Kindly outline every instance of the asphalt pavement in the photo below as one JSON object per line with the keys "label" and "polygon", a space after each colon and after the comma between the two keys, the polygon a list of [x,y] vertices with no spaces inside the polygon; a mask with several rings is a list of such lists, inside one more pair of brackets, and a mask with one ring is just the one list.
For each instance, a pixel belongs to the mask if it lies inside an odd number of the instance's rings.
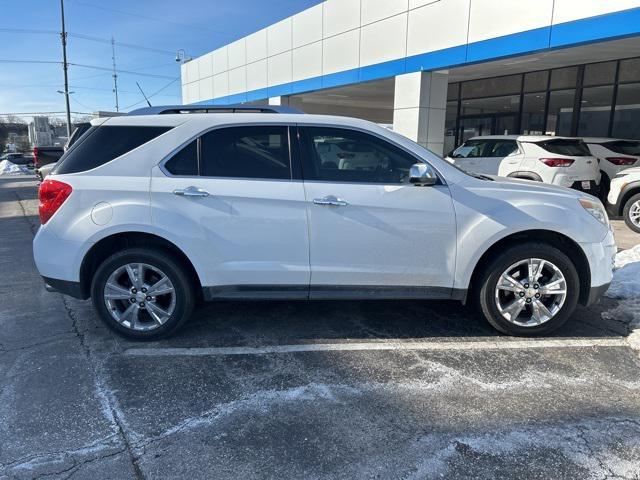
{"label": "asphalt pavement", "polygon": [[455,302],[218,302],[199,307],[190,323],[173,339],[141,343],[121,339],[101,324],[89,303],[46,292],[32,260],[31,241],[38,224],[35,181],[18,177],[0,180],[0,478],[91,479],[250,479],[461,478],[640,479],[640,356],[627,343],[628,326],[623,319],[602,315],[618,305],[610,299],[589,308],[580,308],[558,333],[542,339],[520,339],[497,335],[476,313]]}

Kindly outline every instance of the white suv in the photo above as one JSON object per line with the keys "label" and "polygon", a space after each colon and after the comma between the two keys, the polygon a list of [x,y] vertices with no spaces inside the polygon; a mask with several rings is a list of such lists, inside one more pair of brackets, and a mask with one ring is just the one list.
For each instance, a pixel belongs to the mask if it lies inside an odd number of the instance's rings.
{"label": "white suv", "polygon": [[[98,313],[107,324],[122,334],[143,339],[173,333],[190,316],[196,299],[453,299],[476,303],[494,328],[509,334],[530,335],[547,333],[564,323],[578,302],[586,305],[596,300],[610,284],[615,243],[603,206],[596,198],[567,189],[517,180],[499,180],[466,174],[405,137],[363,120],[326,116],[244,113],[240,114],[184,114],[111,118],[99,121],[68,151],[39,189],[41,225],[34,241],[35,262],[48,287],[79,298],[91,297]],[[327,163],[324,154],[338,144],[368,161]]]}
{"label": "white suv", "polygon": [[615,216],[622,216],[628,227],[635,232],[640,233],[640,167],[633,167],[625,170],[617,174],[611,181],[607,207],[610,213]]}
{"label": "white suv", "polygon": [[640,166],[640,141],[634,140],[627,140],[607,138],[584,138],[583,140],[587,145],[591,153],[599,159],[599,165],[602,175],[601,186],[603,196],[600,198],[606,198],[609,190],[610,181],[619,173],[624,170],[633,167]]}
{"label": "white suv", "polygon": [[563,137],[545,136],[505,135],[474,137],[466,141],[448,156],[447,160],[465,170],[470,172],[531,180],[573,188],[595,194],[599,188],[600,176],[597,160],[580,139]]}

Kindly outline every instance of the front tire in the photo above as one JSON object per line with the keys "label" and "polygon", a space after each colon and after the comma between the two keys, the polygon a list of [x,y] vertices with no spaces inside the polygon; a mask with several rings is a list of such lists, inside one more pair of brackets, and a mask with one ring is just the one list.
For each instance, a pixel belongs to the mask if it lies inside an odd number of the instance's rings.
{"label": "front tire", "polygon": [[539,243],[527,243],[508,248],[487,265],[480,276],[479,288],[476,292],[476,302],[487,320],[494,328],[505,334],[519,336],[531,336],[547,334],[557,329],[565,323],[576,307],[580,291],[578,274],[572,261],[561,251],[547,244]]}
{"label": "front tire", "polygon": [[626,203],[623,210],[623,217],[626,224],[630,229],[637,233],[640,233],[640,193],[631,197]]}
{"label": "front tire", "polygon": [[192,313],[195,301],[192,283],[184,268],[173,256],[160,249],[142,248],[129,248],[107,258],[97,269],[93,277],[91,291],[93,304],[101,319],[112,329],[125,337],[150,340],[167,336],[179,329]]}

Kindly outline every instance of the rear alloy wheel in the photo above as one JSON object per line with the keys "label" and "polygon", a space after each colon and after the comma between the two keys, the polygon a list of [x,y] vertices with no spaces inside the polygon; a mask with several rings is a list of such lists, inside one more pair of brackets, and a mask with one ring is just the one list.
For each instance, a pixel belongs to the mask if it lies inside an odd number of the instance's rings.
{"label": "rear alloy wheel", "polygon": [[118,253],[107,259],[98,269],[94,277],[92,288],[92,300],[102,319],[112,328],[123,335],[134,338],[149,339],[165,336],[174,331],[187,319],[193,309],[194,297],[188,277],[181,266],[170,256],[159,250],[134,248]]}
{"label": "rear alloy wheel", "polygon": [[623,217],[626,223],[629,228],[637,233],[640,233],[640,194],[636,194],[630,199],[626,202],[623,213]]}
{"label": "rear alloy wheel", "polygon": [[579,294],[579,282],[576,270],[570,259],[560,251],[550,246],[530,243],[519,247],[512,247],[494,261],[485,271],[479,301],[481,309],[488,321],[501,332],[514,335],[535,335],[548,333],[560,327],[568,318],[576,306]]}

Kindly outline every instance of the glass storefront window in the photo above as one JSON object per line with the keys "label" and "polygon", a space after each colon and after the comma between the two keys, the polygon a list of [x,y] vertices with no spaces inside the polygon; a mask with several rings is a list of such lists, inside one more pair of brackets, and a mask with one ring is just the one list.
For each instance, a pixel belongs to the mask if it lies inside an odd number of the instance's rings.
{"label": "glass storefront window", "polygon": [[640,81],[640,58],[635,58],[631,59],[622,60],[620,63],[619,82],[635,82]]}
{"label": "glass storefront window", "polygon": [[595,87],[583,89],[578,129],[578,136],[607,136],[611,112],[611,108],[614,86],[609,86]]}
{"label": "glass storefront window", "polygon": [[568,67],[564,68],[552,70],[551,75],[550,88],[555,89],[572,88],[576,86],[578,67]]}
{"label": "glass storefront window", "polygon": [[586,65],[584,72],[583,85],[588,86],[610,84],[615,83],[615,77],[617,62],[612,61],[610,62],[606,62],[594,64]]}
{"label": "glass storefront window", "polygon": [[519,95],[513,95],[511,96],[494,97],[477,99],[462,100],[461,107],[461,115],[471,115],[519,112]]}
{"label": "glass storefront window", "polygon": [[546,91],[548,82],[549,71],[545,71],[533,72],[525,74],[524,81],[524,92],[531,92]]}
{"label": "glass storefront window", "polygon": [[540,135],[544,133],[545,106],[546,98],[546,92],[542,92],[540,93],[525,94],[523,97],[521,131],[524,135]]}
{"label": "glass storefront window", "polygon": [[640,139],[640,83],[619,85],[618,90],[614,116],[612,135],[614,138],[631,139]]}
{"label": "glass storefront window", "polygon": [[547,119],[546,133],[552,135],[567,136],[571,136],[571,127],[573,116],[575,93],[575,89],[563,90],[554,91],[550,93],[548,114]]}
{"label": "glass storefront window", "polygon": [[462,98],[475,98],[520,93],[522,75],[509,75],[511,76],[499,77],[463,82],[462,85]]}
{"label": "glass storefront window", "polygon": [[447,100],[454,100],[458,98],[459,83],[453,83],[448,85],[447,92]]}

